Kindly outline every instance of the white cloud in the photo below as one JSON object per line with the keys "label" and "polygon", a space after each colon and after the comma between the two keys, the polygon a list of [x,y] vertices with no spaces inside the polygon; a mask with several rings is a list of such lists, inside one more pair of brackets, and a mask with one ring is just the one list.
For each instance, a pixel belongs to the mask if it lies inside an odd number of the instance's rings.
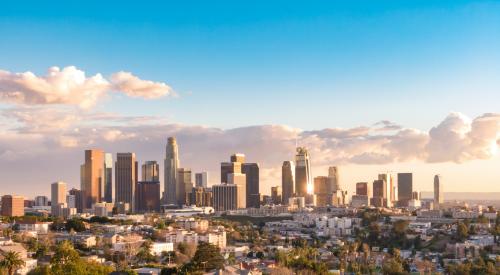
{"label": "white cloud", "polygon": [[129,72],[125,72],[121,71],[116,73],[111,76],[110,80],[115,90],[123,92],[129,96],[134,97],[139,97],[147,99],[154,99],[169,95],[173,95],[173,91],[169,86],[164,83],[159,82],[155,82],[147,80],[143,80]]}
{"label": "white cloud", "polygon": [[50,67],[45,76],[38,76],[31,72],[16,73],[0,70],[0,101],[16,104],[29,105],[39,105],[54,104],[78,106],[85,109],[91,108],[111,90],[118,92],[124,93],[129,96],[150,99],[154,99],[164,96],[173,95],[171,88],[163,82],[154,82],[147,80],[142,80],[128,72],[119,72],[111,75],[110,82],[100,74],[96,74],[93,76],[86,76],[85,72],[73,66],[69,66],[62,69],[58,67]]}

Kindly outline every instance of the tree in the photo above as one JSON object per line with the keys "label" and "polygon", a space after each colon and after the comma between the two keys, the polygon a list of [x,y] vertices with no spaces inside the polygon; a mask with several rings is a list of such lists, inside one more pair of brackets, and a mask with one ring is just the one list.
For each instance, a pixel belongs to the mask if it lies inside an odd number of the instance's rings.
{"label": "tree", "polygon": [[6,269],[8,275],[12,275],[20,268],[25,265],[25,263],[21,258],[20,254],[18,252],[10,251],[9,252],[3,253],[2,254],[3,258],[0,262],[0,268],[2,269]]}
{"label": "tree", "polygon": [[73,230],[77,232],[81,232],[86,230],[84,222],[80,219],[75,218],[68,220],[65,225],[65,229],[68,231],[69,231]]}
{"label": "tree", "polygon": [[388,275],[401,275],[406,274],[406,273],[401,263],[395,259],[393,258],[386,260],[382,268],[382,270],[383,274]]}
{"label": "tree", "polygon": [[63,265],[77,261],[80,257],[78,253],[74,248],[72,244],[68,241],[62,241],[62,242],[58,244],[55,250],[55,254],[51,260],[51,264],[56,265]]}
{"label": "tree", "polygon": [[461,222],[459,222],[457,226],[456,238],[461,241],[463,241],[467,239],[468,235],[468,229],[467,225]]}
{"label": "tree", "polygon": [[139,251],[136,256],[139,260],[139,261],[146,262],[153,262],[155,259],[154,255],[151,254],[152,245],[151,241],[147,240],[142,245]]}
{"label": "tree", "polygon": [[190,264],[192,271],[201,271],[203,270],[207,272],[216,269],[220,269],[224,267],[224,259],[220,253],[220,251],[218,247],[212,244],[204,242],[200,242],[197,249],[195,254]]}

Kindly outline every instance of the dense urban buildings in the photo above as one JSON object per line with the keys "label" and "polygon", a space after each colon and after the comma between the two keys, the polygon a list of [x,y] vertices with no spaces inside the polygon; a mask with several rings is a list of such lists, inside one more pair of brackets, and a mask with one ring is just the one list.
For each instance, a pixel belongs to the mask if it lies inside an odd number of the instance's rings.
{"label": "dense urban buildings", "polygon": [[198,207],[209,207],[213,206],[213,193],[211,188],[198,187],[194,187],[191,191],[191,192],[186,195],[188,199],[186,204],[189,205],[194,205]]}
{"label": "dense urban buildings", "polygon": [[329,188],[328,192],[332,192],[332,193],[338,190],[343,190],[343,187],[341,186],[340,177],[340,172],[338,167],[337,166],[333,166],[328,168],[328,178],[330,187]]}
{"label": "dense urban buildings", "polygon": [[193,186],[192,177],[192,173],[190,169],[184,168],[178,168],[177,184],[176,189],[176,203],[177,205],[181,205],[185,204],[186,200],[186,193],[192,190]]}
{"label": "dense urban buildings", "polygon": [[140,181],[137,185],[137,211],[141,213],[154,212],[160,212],[160,181]]}
{"label": "dense urban buildings", "polygon": [[153,181],[158,182],[160,181],[159,174],[159,164],[155,161],[147,161],[142,164],[141,169],[141,181]]}
{"label": "dense urban buildings", "polygon": [[115,202],[119,202],[126,203],[130,204],[131,208],[135,209],[136,192],[137,188],[138,174],[138,163],[136,159],[135,153],[117,153],[117,156],[115,164]]}
{"label": "dense urban buildings", "polygon": [[175,137],[169,137],[167,141],[166,149],[166,153],[164,163],[164,193],[163,197],[166,204],[177,204],[177,194],[176,190],[178,173],[178,168],[180,168],[179,158],[178,153],[178,146]]}
{"label": "dense urban buildings", "polygon": [[66,193],[67,187],[66,183],[60,181],[51,184],[51,214],[55,216],[59,216],[60,215],[59,210],[58,210],[61,205],[64,206],[66,205]]}
{"label": "dense urban buildings", "polygon": [[271,198],[273,203],[276,204],[282,204],[282,190],[281,186],[275,186],[271,187]]}
{"label": "dense urban buildings", "polygon": [[222,162],[221,165],[221,183],[227,183],[228,181],[228,174],[235,173],[241,173],[242,171],[242,165],[245,160],[245,155],[243,154],[232,154],[230,158],[230,162]]}

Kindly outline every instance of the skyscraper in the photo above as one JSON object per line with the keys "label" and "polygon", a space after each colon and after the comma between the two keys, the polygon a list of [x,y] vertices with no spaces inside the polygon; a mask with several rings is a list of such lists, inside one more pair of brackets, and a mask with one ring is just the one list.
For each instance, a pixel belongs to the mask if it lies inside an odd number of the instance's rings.
{"label": "skyscraper", "polygon": [[24,216],[24,197],[20,196],[8,195],[4,195],[1,199],[1,204],[2,206],[0,214],[2,216],[15,217],[20,216]]}
{"label": "skyscraper", "polygon": [[85,209],[91,209],[94,204],[100,202],[103,196],[101,191],[104,183],[104,151],[97,149],[91,150],[85,150],[85,163],[81,167],[81,180],[82,202],[82,207]]}
{"label": "skyscraper", "polygon": [[292,161],[284,161],[282,167],[282,190],[283,194],[282,195],[282,201],[286,204],[288,204],[289,198],[293,197],[293,196],[295,192],[295,169],[294,162]]}
{"label": "skyscraper", "polygon": [[343,190],[343,189],[340,183],[340,175],[338,167],[334,166],[330,167],[328,169],[329,192],[334,192],[338,190]]}
{"label": "skyscraper", "polygon": [[384,202],[384,206],[388,207],[392,207],[393,206],[392,202],[394,201],[395,195],[393,194],[394,186],[394,178],[392,173],[388,172],[387,173],[383,173],[378,175],[378,179],[380,180],[384,180],[386,183],[386,193],[384,197],[385,201]]}
{"label": "skyscraper", "polygon": [[104,190],[103,195],[104,193],[104,201],[110,203],[114,202],[113,201],[113,181],[112,183],[113,175],[113,167],[112,169],[113,162],[112,155],[111,153],[107,153],[105,154],[104,167]]}
{"label": "skyscraper", "polygon": [[434,207],[437,209],[439,209],[441,204],[444,202],[443,189],[443,184],[441,179],[442,179],[440,175],[435,175],[434,178]]}
{"label": "skyscraper", "polygon": [[142,166],[142,181],[159,182],[159,164],[155,161],[146,161]]}
{"label": "skyscraper", "polygon": [[373,196],[371,202],[371,204],[377,207],[384,207],[387,199],[387,185],[386,181],[382,179],[378,179],[373,182]]}
{"label": "skyscraper", "polygon": [[129,203],[132,210],[136,211],[135,199],[136,201],[136,195],[138,176],[138,165],[136,159],[135,153],[117,153],[117,157],[115,165],[115,202]]}
{"label": "skyscraper", "polygon": [[413,187],[413,182],[412,173],[398,173],[398,206],[408,206],[408,201],[412,199]]}
{"label": "skyscraper", "polygon": [[230,162],[222,162],[221,165],[221,183],[227,183],[228,181],[228,174],[233,173],[241,173],[242,171],[242,164],[245,160],[245,155],[240,153],[237,153],[230,156]]}
{"label": "skyscraper", "polygon": [[138,182],[137,189],[137,211],[142,213],[149,212],[160,212],[160,185],[159,181],[142,181]]}
{"label": "skyscraper", "polygon": [[196,187],[200,187],[207,188],[208,186],[208,173],[206,172],[195,173],[195,185]]}
{"label": "skyscraper", "polygon": [[361,195],[365,196],[372,197],[372,190],[367,182],[360,182],[356,183],[356,195]]}
{"label": "skyscraper", "polygon": [[213,206],[216,211],[220,211],[235,210],[239,208],[238,203],[238,191],[244,192],[244,186],[235,184],[228,184],[224,183],[222,184],[217,184],[212,187],[213,197]]}
{"label": "skyscraper", "polygon": [[75,188],[69,190],[69,194],[72,195],[74,195],[75,199],[75,208],[76,208],[78,213],[82,213],[83,207],[83,193],[82,191]]}
{"label": "skyscraper", "polygon": [[176,190],[178,173],[178,169],[180,164],[178,154],[178,146],[175,137],[169,137],[167,142],[166,149],[166,154],[164,162],[164,199],[166,204],[177,204],[177,195]]}
{"label": "skyscraper", "polygon": [[61,205],[66,206],[66,183],[59,181],[60,182],[55,182],[51,184],[51,214],[54,216],[58,216],[63,213],[58,213],[59,206]]}
{"label": "skyscraper", "polygon": [[281,186],[274,186],[272,187],[271,188],[271,197],[274,204],[282,204],[282,190]]}
{"label": "skyscraper", "polygon": [[176,203],[177,205],[181,205],[186,204],[186,193],[192,192],[191,191],[193,187],[191,170],[186,168],[178,168],[178,173],[176,191]]}
{"label": "skyscraper", "polygon": [[295,191],[298,196],[305,197],[308,195],[308,188],[312,188],[311,182],[311,178],[310,161],[308,152],[305,147],[299,147],[296,149],[295,164],[296,162],[295,171]]}
{"label": "skyscraper", "polygon": [[333,194],[331,182],[331,177],[319,176],[314,178],[314,197],[315,205],[319,207],[323,207],[329,205],[333,205]]}
{"label": "skyscraper", "polygon": [[248,206],[247,198],[248,198],[246,191],[248,189],[244,186],[246,185],[246,180],[247,176],[245,174],[239,173],[230,173],[232,174],[228,174],[228,185],[236,185],[238,186],[237,191],[237,208],[241,209],[242,208],[247,208]]}
{"label": "skyscraper", "polygon": [[246,175],[246,207],[259,208],[260,206],[260,191],[259,186],[260,182],[259,177],[259,165],[256,163],[242,163],[242,173]]}

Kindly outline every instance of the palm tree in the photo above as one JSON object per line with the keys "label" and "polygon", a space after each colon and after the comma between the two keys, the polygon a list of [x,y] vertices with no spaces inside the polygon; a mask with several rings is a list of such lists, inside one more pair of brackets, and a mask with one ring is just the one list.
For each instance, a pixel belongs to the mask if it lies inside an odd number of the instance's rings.
{"label": "palm tree", "polygon": [[9,252],[3,253],[2,254],[3,258],[0,262],[0,268],[3,269],[7,269],[8,275],[12,275],[21,267],[25,265],[25,263],[21,258],[20,254],[18,252],[10,251]]}

